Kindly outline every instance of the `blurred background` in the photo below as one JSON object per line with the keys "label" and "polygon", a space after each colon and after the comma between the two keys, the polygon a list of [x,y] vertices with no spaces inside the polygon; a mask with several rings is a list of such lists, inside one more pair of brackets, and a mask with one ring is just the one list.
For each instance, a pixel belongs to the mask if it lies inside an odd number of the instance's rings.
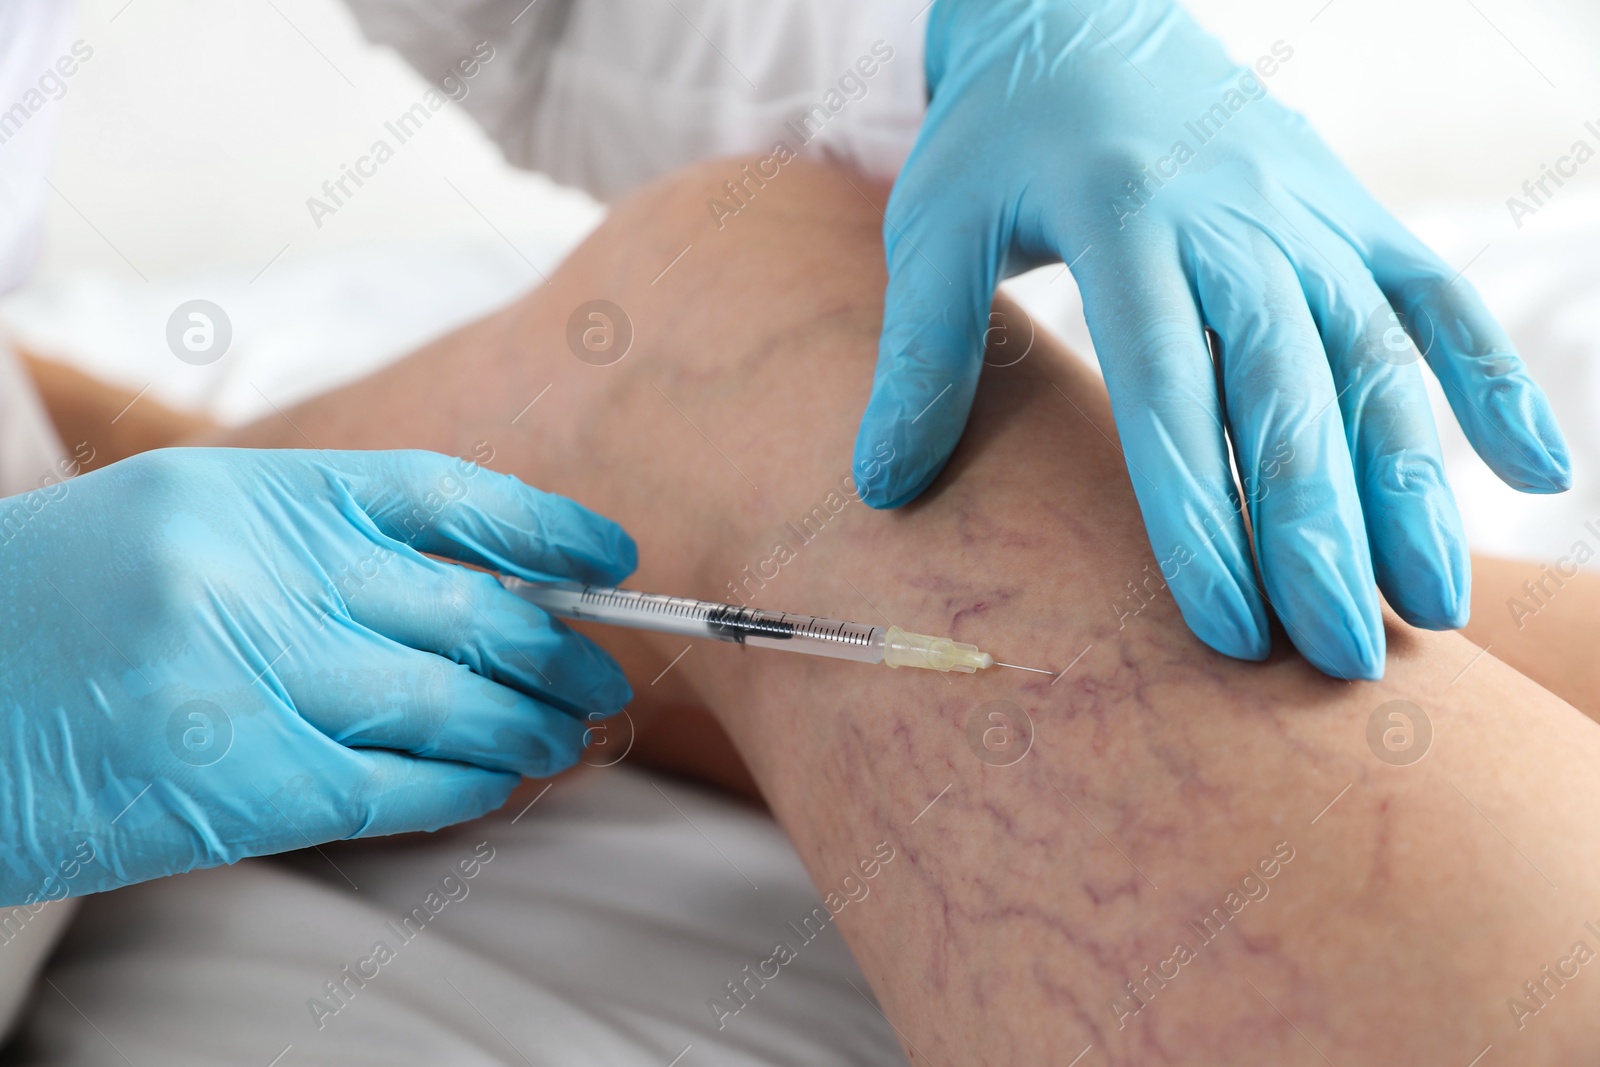
{"label": "blurred background", "polygon": [[[339,0],[85,0],[79,37],[94,50],[63,97],[44,252],[35,282],[0,304],[0,320],[30,348],[181,405],[239,422],[357,375],[525,290],[596,223],[604,210],[583,195],[510,168],[457,105],[447,106],[335,215],[315,227],[305,203],[382,134],[383,124],[420,99],[426,85],[391,52],[366,44]],[[1557,399],[1577,457],[1600,456],[1600,438],[1586,428],[1597,402],[1594,337],[1600,336],[1600,160],[1593,161],[1518,229],[1504,203],[1581,137],[1600,149],[1600,5],[1587,0],[1192,0],[1190,7],[1247,63],[1282,39],[1295,50],[1270,89],[1305,113],[1365,181],[1486,294]],[[1473,539],[1480,547],[1536,555],[1567,552],[1586,518],[1600,518],[1600,496],[1582,468],[1574,494],[1530,502],[1501,489],[1450,430],[1446,446]],[[216,365],[194,368],[171,357],[165,324],[174,307],[193,298],[217,302],[233,320],[234,350]],[[1088,348],[1069,281],[1050,285],[1058,267],[1014,283],[1017,291],[1081,348]]]}

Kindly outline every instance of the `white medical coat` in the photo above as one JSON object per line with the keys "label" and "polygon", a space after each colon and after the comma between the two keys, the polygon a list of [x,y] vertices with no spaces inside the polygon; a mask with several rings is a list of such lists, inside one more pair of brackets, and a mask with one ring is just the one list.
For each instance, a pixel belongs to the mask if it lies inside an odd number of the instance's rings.
{"label": "white medical coat", "polygon": [[533,0],[346,0],[371,40],[393,46],[424,77],[436,83],[481,41],[494,45],[497,60],[484,66],[461,105],[497,140],[509,162],[609,199],[681,166],[716,156],[770,151],[779,138],[800,147],[790,125],[811,114],[815,148],[874,177],[891,178],[905,161],[925,111],[924,41],[930,0]]}

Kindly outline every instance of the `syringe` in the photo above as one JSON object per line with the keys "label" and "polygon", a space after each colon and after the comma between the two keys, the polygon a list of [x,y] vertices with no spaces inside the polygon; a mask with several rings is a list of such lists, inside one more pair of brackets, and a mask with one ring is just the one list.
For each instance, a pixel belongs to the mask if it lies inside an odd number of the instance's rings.
{"label": "syringe", "polygon": [[996,662],[974,645],[940,637],[909,632],[897,626],[880,627],[832,619],[570,582],[531,583],[509,576],[500,576],[501,583],[510,591],[560,617],[875,664],[972,673]]}

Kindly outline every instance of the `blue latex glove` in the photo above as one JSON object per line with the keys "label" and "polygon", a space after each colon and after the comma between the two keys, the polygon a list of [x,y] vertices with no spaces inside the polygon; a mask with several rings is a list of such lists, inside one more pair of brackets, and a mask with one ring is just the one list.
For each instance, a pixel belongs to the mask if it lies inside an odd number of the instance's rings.
{"label": "blue latex glove", "polygon": [[632,697],[621,671],[605,653],[485,575],[426,557],[430,553],[535,580],[561,578],[615,585],[635,567],[635,545],[619,527],[571,502],[457,459],[424,452],[314,452],[180,449],[150,453],[0,504],[0,904],[84,893],[337,839],[433,829],[486,813],[503,803],[522,775],[545,776],[577,761],[589,719],[614,713]]}
{"label": "blue latex glove", "polygon": [[[1501,479],[1526,492],[1559,492],[1569,485],[1569,461],[1560,428],[1506,336],[1466,281],[1401,227],[1343,167],[1303,119],[1265,94],[1264,78],[1293,55],[1281,41],[1256,70],[1238,66],[1180,8],[1164,0],[936,0],[928,28],[929,115],[890,199],[884,231],[890,277],[876,379],[856,447],[856,479],[870,505],[893,508],[918,496],[942,469],[962,431],[976,386],[996,281],[1044,261],[1068,261],[1080,286],[1133,483],[1157,560],[1190,628],[1217,651],[1258,660],[1270,650],[1263,591],[1298,649],[1321,670],[1342,677],[1377,678],[1384,667],[1384,639],[1374,582],[1403,618],[1425,628],[1457,628],[1468,618],[1469,560],[1417,363],[1419,346],[1474,447]],[[1265,589],[1259,586],[1232,476],[1225,425],[1237,460]],[[1202,335],[1205,324],[1221,337],[1221,388]]]}

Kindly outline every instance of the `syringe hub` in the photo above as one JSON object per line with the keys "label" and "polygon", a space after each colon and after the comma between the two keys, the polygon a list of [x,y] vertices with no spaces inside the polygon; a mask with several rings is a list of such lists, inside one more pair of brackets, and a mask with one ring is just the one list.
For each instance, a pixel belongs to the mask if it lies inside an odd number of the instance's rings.
{"label": "syringe hub", "polygon": [[954,641],[949,638],[908,632],[897,626],[890,626],[885,637],[883,662],[892,667],[915,667],[946,672],[953,671],[969,673],[992,666],[994,661],[992,656],[979,650],[976,645]]}

